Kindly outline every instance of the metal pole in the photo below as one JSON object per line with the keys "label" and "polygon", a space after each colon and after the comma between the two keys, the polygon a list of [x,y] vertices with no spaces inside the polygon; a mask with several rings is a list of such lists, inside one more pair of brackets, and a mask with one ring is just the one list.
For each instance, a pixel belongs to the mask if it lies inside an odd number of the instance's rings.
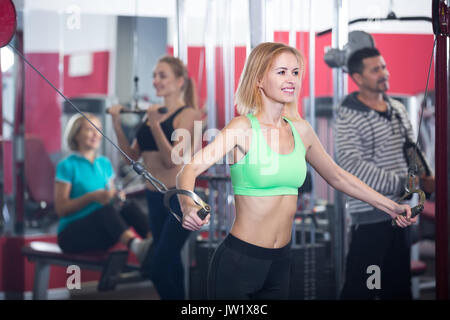
{"label": "metal pole", "polygon": [[266,34],[267,30],[266,25],[266,0],[260,1],[262,0],[249,0],[249,6],[250,38],[250,50],[248,50],[247,55],[250,53],[248,52],[262,42],[266,41]]}
{"label": "metal pole", "polygon": [[177,30],[176,34],[176,38],[174,42],[174,55],[182,60],[186,65],[188,61],[188,55],[186,41],[186,23],[185,4],[185,0],[176,0],[176,26]]}
{"label": "metal pole", "polygon": [[[186,36],[185,32],[186,28],[185,0],[176,0],[176,30],[174,42],[174,56],[180,59],[187,65],[188,60],[187,53]],[[191,241],[186,241],[186,242],[182,249],[181,254],[184,265],[184,272],[185,296],[189,298],[190,286],[190,261],[189,242]]]}
{"label": "metal pole", "polygon": [[[335,208],[334,222],[333,226],[334,230],[334,234],[333,249],[335,261],[336,293],[336,297],[339,297],[341,286],[343,281],[345,262],[345,218],[343,200],[343,195],[339,192],[335,192],[334,202]],[[334,0],[334,9],[332,33],[332,47],[342,49],[348,40],[348,0]],[[333,115],[333,119],[335,119],[335,113],[337,105],[343,98],[346,92],[346,77],[341,68],[335,68],[333,71],[333,106],[334,110]]]}
{"label": "metal pole", "polygon": [[296,27],[294,23],[298,16],[296,13],[297,13],[294,8],[295,7],[294,2],[294,0],[290,0],[289,3],[290,12],[289,19],[289,44],[290,46],[295,48],[296,46]]}
{"label": "metal pole", "polygon": [[225,121],[226,125],[234,116],[234,79],[235,75],[234,71],[235,67],[235,58],[233,38],[232,7],[232,2],[229,0],[225,0],[225,35],[223,45],[223,60],[225,83]]}
{"label": "metal pole", "polygon": [[[24,214],[25,206],[25,162],[25,118],[24,101],[25,67],[22,60],[18,60],[16,79],[16,94],[14,124],[13,151],[13,159],[14,163],[13,172],[14,181],[13,186],[13,192],[15,197],[13,214],[14,228],[14,233],[17,235],[23,235],[25,230],[25,218]],[[17,33],[17,48],[23,53],[23,37],[22,33]]]}
{"label": "metal pole", "polygon": [[[223,57],[225,92],[225,124],[228,124],[234,116],[234,94],[235,88],[234,84],[235,72],[235,46],[233,40],[233,25],[232,6],[233,2],[229,0],[223,0],[225,5],[225,35],[223,45]],[[229,200],[228,196],[232,194],[231,182],[227,181],[221,181],[219,182],[225,186],[225,193],[220,197],[224,197],[225,201],[224,220],[227,235],[230,230],[233,218],[233,211],[232,204]],[[230,175],[229,166],[225,162],[225,171],[226,175]]]}
{"label": "metal pole", "polygon": [[[332,47],[334,48],[343,49],[344,45],[348,42],[348,0],[334,0],[334,13],[333,17],[332,38]],[[335,108],[345,95],[347,91],[347,78],[344,73],[342,68],[333,68],[333,105]]]}
{"label": "metal pole", "polygon": [[449,240],[450,238],[448,234],[449,226],[448,188],[449,178],[448,168],[449,164],[448,155],[449,143],[448,130],[449,126],[448,101],[448,80],[449,68],[448,41],[447,36],[437,34],[435,71],[436,97],[435,119],[436,123],[436,187],[436,253],[436,295],[437,299],[442,300],[448,299],[449,283]]}
{"label": "metal pole", "polygon": [[[316,115],[315,92],[315,29],[313,15],[313,0],[309,0],[309,53],[308,51],[309,59],[308,69],[309,71],[309,104],[308,121],[312,127],[315,132],[316,130]],[[312,191],[311,192],[310,202],[311,206],[314,206],[315,200],[315,189],[316,191],[315,183],[315,179],[313,174],[311,174]],[[309,170],[311,171],[310,165]]]}
{"label": "metal pole", "polygon": [[[447,236],[447,292],[447,300],[448,298],[448,292],[450,288],[450,274],[449,270],[450,262],[450,236],[448,236],[448,230],[450,230],[450,214],[448,205],[448,201],[445,202],[447,209],[447,228],[446,232]],[[447,194],[447,200],[450,199],[450,191],[449,187],[450,181],[450,159],[449,152],[450,130],[449,131],[450,125],[450,112],[447,112],[447,125],[446,129],[447,133],[447,180],[446,184]],[[450,42],[447,36],[447,109],[450,105],[450,46]]]}
{"label": "metal pole", "polygon": [[264,0],[265,4],[264,5],[264,10],[265,24],[263,25],[265,28],[265,34],[264,41],[267,42],[272,42],[274,41],[274,37],[273,16],[273,1],[271,0]]}
{"label": "metal pole", "polygon": [[[3,150],[4,143],[3,136],[3,102],[2,98],[3,94],[3,90],[1,90],[0,93],[0,137],[2,137],[2,141],[0,141],[0,210],[3,210],[5,204],[4,201],[4,181]],[[0,84],[3,88],[2,76],[2,72],[0,68]],[[3,221],[3,225],[0,224],[0,230],[3,230],[5,223],[5,221]],[[1,54],[0,56],[0,66],[1,64]]]}
{"label": "metal pole", "polygon": [[[205,47],[207,91],[207,112],[208,116],[207,123],[209,130],[217,128],[216,93],[216,67],[215,63],[216,55],[216,45],[215,41],[216,37],[216,10],[217,0],[210,0],[208,3],[208,8],[207,13],[208,17],[206,27]],[[209,231],[209,242],[211,246],[214,239],[214,234],[215,218],[217,211],[215,203],[215,192],[213,192],[213,185],[210,180],[208,184],[209,193],[208,202],[212,206],[211,215],[211,219]],[[217,169],[213,166],[208,171],[210,175],[215,175]]]}
{"label": "metal pole", "polygon": [[[135,14],[133,20],[133,80],[134,84],[133,89],[133,102],[131,105],[131,110],[137,110],[139,102],[139,87],[138,66],[139,52],[138,22],[138,1],[136,0],[135,3]],[[105,144],[103,144],[103,148],[105,148]]]}

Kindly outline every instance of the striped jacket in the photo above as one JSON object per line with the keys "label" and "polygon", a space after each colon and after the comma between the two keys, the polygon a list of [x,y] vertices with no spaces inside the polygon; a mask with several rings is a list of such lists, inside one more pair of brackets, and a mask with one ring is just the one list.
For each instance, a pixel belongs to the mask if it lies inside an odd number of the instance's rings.
{"label": "striped jacket", "polygon": [[[357,91],[346,97],[338,108],[335,126],[335,141],[337,161],[342,168],[351,173],[380,193],[397,202],[404,191],[408,167],[403,150],[406,134],[414,142],[413,133],[406,109],[398,100],[385,96],[388,107],[387,113],[383,115],[365,105],[356,98]],[[351,214],[353,224],[365,224],[391,220],[390,216],[359,200],[349,197],[347,203],[347,212]]]}

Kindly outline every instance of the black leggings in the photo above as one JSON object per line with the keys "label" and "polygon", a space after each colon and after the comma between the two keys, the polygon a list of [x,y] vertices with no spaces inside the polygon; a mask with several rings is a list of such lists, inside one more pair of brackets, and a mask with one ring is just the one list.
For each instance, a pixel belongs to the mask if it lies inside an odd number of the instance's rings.
{"label": "black leggings", "polygon": [[[353,225],[351,233],[351,241],[346,263],[345,282],[341,294],[341,299],[348,300],[366,300],[378,298],[382,300],[391,300],[395,299],[408,300],[412,299],[411,288],[410,255],[411,242],[410,233],[410,228],[393,228],[390,221],[371,224],[361,225],[357,228]],[[380,271],[380,276],[381,288],[377,289],[369,289],[367,284],[368,278],[372,276],[373,272],[367,270],[370,265],[378,266]]]}
{"label": "black leggings", "polygon": [[216,250],[211,262],[208,274],[208,299],[261,299],[265,300],[288,299],[289,295],[290,273],[291,264],[290,253],[290,243],[284,247],[273,249],[260,247],[243,241],[229,234]]}
{"label": "black leggings", "polygon": [[107,205],[91,213],[85,217],[74,221],[67,226],[58,235],[58,243],[63,251],[73,253],[104,250],[108,249],[114,245],[119,241],[121,235],[131,226],[142,238],[146,238],[149,231],[146,214],[133,202],[127,201],[119,207],[111,205]]}

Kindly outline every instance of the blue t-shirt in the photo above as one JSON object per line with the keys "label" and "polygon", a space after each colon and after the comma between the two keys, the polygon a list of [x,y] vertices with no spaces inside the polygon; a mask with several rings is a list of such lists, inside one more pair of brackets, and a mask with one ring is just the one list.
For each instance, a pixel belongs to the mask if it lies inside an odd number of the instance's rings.
{"label": "blue t-shirt", "polygon": [[[103,156],[97,156],[92,163],[80,154],[75,153],[60,161],[56,168],[56,181],[71,184],[70,197],[72,199],[80,197],[87,193],[102,189],[107,189],[115,175],[113,168],[109,159]],[[102,207],[103,205],[96,202],[92,202],[80,210],[63,217],[59,220],[58,233],[59,233],[72,222],[76,220],[84,217]]]}

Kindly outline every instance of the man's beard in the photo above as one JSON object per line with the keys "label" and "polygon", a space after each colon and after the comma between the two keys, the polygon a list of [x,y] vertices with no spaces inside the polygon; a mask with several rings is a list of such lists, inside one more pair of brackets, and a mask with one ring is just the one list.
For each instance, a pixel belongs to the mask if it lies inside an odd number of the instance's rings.
{"label": "man's beard", "polygon": [[384,79],[380,79],[382,80],[377,81],[376,89],[374,91],[381,93],[385,93],[388,89],[389,91],[389,84],[388,80]]}

